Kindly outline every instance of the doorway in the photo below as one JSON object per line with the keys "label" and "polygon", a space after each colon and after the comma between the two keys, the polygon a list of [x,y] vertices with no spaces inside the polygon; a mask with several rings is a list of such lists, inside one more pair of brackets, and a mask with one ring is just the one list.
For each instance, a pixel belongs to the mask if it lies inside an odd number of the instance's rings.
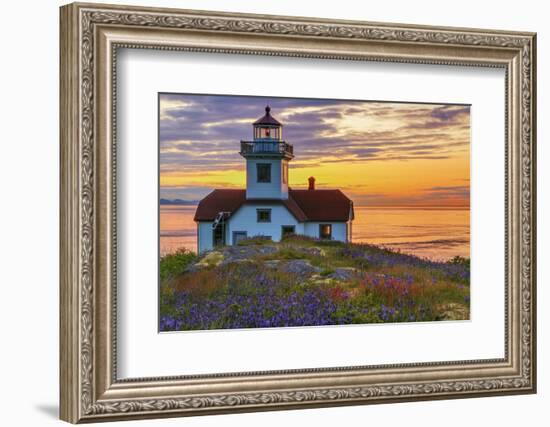
{"label": "doorway", "polygon": [[234,231],[233,234],[233,245],[236,245],[241,241],[247,238],[247,232],[245,231]]}

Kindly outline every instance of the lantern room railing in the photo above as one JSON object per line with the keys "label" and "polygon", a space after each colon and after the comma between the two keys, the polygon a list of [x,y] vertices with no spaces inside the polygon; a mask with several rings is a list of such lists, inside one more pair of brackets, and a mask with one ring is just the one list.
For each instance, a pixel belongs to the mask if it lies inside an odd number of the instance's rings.
{"label": "lantern room railing", "polygon": [[241,148],[240,153],[241,155],[260,154],[277,154],[288,155],[293,156],[293,146],[283,141],[241,141]]}

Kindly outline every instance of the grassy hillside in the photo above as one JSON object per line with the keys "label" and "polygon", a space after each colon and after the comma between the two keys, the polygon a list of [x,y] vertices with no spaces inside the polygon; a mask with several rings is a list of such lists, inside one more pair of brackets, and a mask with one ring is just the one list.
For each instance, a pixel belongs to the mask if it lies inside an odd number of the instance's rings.
{"label": "grassy hillside", "polygon": [[323,325],[365,323],[458,320],[469,318],[470,272],[469,260],[457,257],[449,262],[435,262],[364,244],[347,244],[330,241],[321,241],[301,236],[292,236],[278,243],[259,237],[246,240],[235,246],[226,246],[199,257],[185,250],[163,257],[160,264],[161,288],[160,325],[161,331]]}

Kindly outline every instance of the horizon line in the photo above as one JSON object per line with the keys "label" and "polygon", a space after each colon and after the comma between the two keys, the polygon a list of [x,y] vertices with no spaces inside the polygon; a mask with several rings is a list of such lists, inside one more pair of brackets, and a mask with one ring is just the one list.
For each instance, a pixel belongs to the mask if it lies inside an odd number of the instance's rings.
{"label": "horizon line", "polygon": [[[354,207],[362,207],[385,208],[428,208],[451,209],[470,209],[472,205],[421,205],[391,204],[358,204],[354,203]],[[196,206],[201,200],[189,200],[177,198],[168,199],[163,197],[161,199],[169,201],[176,201],[176,200],[188,203],[188,206]],[[160,198],[159,203],[160,205]]]}

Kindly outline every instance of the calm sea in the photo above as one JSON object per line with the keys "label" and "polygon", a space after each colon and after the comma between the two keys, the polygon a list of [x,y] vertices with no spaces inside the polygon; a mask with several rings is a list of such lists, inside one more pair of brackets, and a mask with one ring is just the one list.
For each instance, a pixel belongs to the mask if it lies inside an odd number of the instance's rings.
{"label": "calm sea", "polygon": [[[400,250],[402,252],[436,260],[447,260],[457,255],[469,258],[470,250],[470,209],[398,207],[367,207],[355,206],[355,219],[353,223],[353,243],[369,243]],[[193,220],[196,206],[187,206],[161,205],[160,214],[160,250],[162,255],[172,252],[182,247],[197,251],[196,232],[196,225]]]}

